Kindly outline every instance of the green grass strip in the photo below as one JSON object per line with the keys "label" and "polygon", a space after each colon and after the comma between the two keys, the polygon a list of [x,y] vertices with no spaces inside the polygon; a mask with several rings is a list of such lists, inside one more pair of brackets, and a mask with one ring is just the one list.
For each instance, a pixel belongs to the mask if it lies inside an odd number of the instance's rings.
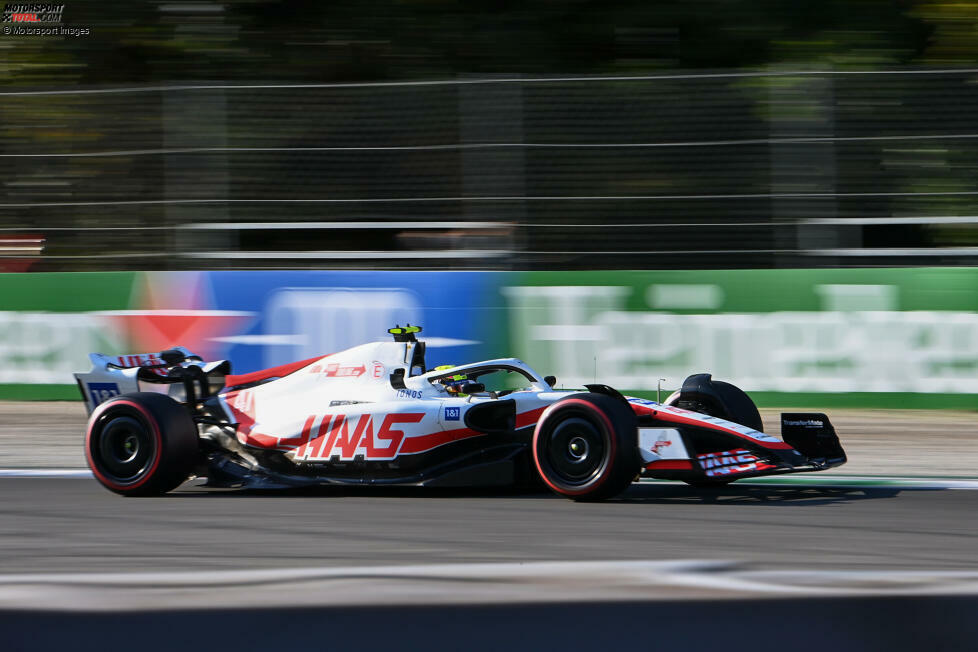
{"label": "green grass strip", "polygon": [[77,384],[0,384],[0,400],[47,401],[61,401],[65,400],[82,401]]}

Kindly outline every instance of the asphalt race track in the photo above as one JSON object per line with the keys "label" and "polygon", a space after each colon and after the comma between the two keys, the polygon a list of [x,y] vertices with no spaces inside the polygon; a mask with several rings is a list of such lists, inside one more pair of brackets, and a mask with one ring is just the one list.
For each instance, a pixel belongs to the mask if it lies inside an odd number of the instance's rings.
{"label": "asphalt race track", "polygon": [[[978,449],[971,413],[832,411],[851,461],[839,470],[698,490],[680,483],[637,484],[617,500],[583,505],[547,493],[521,494],[506,491],[346,488],[266,492],[204,489],[191,482],[163,498],[122,498],[82,474],[79,440],[85,415],[74,404],[47,404],[40,415],[34,406],[0,405],[0,650],[105,649],[106,641],[138,641],[141,651],[210,647],[217,649],[455,649],[475,650],[661,648],[744,650],[964,650],[978,641],[978,517],[978,484],[973,470]],[[23,437],[41,419],[46,424],[37,437]]]}
{"label": "asphalt race track", "polygon": [[202,489],[189,484],[162,498],[125,498],[112,494],[90,479],[0,478],[0,573],[61,572],[117,572],[539,561],[711,559],[741,561],[759,568],[962,570],[975,568],[975,538],[978,533],[978,490],[741,486],[702,490],[679,484],[634,485],[620,500],[585,505],[547,494],[518,495],[495,492],[448,492],[419,489],[330,489],[258,493],[247,491]]}

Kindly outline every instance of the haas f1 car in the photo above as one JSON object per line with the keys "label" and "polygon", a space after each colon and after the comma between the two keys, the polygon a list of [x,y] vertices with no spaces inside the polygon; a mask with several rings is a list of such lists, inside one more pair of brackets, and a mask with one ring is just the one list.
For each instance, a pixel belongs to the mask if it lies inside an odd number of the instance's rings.
{"label": "haas f1 car", "polygon": [[782,413],[780,439],[764,432],[758,409],[744,392],[707,374],[692,375],[664,402],[624,396],[608,385],[588,384],[585,391],[556,389],[554,376],[542,376],[519,359],[507,358],[431,370],[425,366],[425,343],[416,338],[419,326],[391,328],[393,340],[360,345],[345,351],[243,375],[232,375],[229,361],[205,361],[182,347],[156,353],[112,357],[91,353],[92,371],[75,375],[90,414],[85,441],[86,460],[99,483],[122,495],[160,495],[195,477],[206,477],[209,486],[265,488],[331,484],[458,486],[545,486],[574,500],[600,500],[616,496],[641,477],[677,480],[696,485],[718,485],[742,478],[825,469],[843,464],[847,458],[826,415],[817,413]]}

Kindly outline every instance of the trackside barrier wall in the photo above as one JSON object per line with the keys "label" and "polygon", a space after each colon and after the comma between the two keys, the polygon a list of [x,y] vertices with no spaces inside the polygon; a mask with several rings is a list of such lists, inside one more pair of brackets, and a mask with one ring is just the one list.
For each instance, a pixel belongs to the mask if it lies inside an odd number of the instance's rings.
{"label": "trackside barrier wall", "polygon": [[460,363],[469,358],[487,357],[501,325],[505,324],[502,296],[493,285],[500,278],[476,272],[196,272],[0,274],[0,399],[79,399],[70,373],[91,368],[86,354],[95,351],[111,355],[162,350],[179,343],[207,359],[231,359],[235,372],[242,373],[339,350],[367,341],[386,338],[386,329],[397,323],[423,324],[430,364]]}
{"label": "trackside barrier wall", "polygon": [[707,372],[745,388],[763,406],[978,407],[978,268],[918,268],[912,269],[742,270],[710,271],[552,272],[522,274],[518,285],[504,286],[514,352],[572,387],[597,379],[625,391],[654,396],[660,377],[664,387],[677,387],[688,373]]}
{"label": "trackside barrier wall", "polygon": [[[137,637],[149,630],[175,631],[175,636],[151,638],[139,645],[144,652],[171,652],[174,643],[212,648],[232,645],[241,650],[267,649],[280,644],[282,631],[300,619],[328,627],[338,648],[363,649],[365,631],[384,621],[386,625],[371,636],[369,649],[399,648],[424,649],[431,647],[430,631],[437,631],[442,640],[464,641],[465,648],[473,652],[493,651],[513,646],[513,632],[519,632],[522,649],[601,649],[607,646],[607,629],[624,641],[638,641],[647,636],[650,613],[655,615],[657,644],[671,648],[691,649],[721,649],[727,652],[761,652],[790,649],[794,652],[863,652],[867,650],[972,650],[978,631],[974,615],[978,602],[974,595],[923,595],[899,597],[869,596],[839,598],[779,596],[775,598],[730,600],[572,601],[561,603],[475,604],[426,604],[338,607],[290,606],[278,608],[238,609],[223,607],[203,610],[173,609],[116,612],[112,611],[0,610],[0,624],[10,649],[67,649],[92,632],[111,629],[121,636]],[[300,649],[321,645],[321,633],[315,628],[295,628],[290,641]],[[739,637],[730,633],[757,619],[763,613],[764,625],[762,633]],[[607,628],[567,628],[567,620],[599,619]],[[225,624],[225,629],[213,627],[216,621]]]}
{"label": "trackside barrier wall", "polygon": [[688,373],[710,372],[751,392],[761,405],[978,408],[978,283],[977,268],[921,268],[909,269],[548,272],[416,272],[268,271],[24,274],[0,274],[0,399],[78,398],[70,373],[88,368],[87,352],[114,354],[149,351],[181,344],[208,358],[230,358],[239,373],[345,348],[383,335],[388,326],[410,322],[424,325],[431,365],[516,355],[570,388],[597,380],[634,394],[654,396],[661,377],[664,390],[678,386]]}

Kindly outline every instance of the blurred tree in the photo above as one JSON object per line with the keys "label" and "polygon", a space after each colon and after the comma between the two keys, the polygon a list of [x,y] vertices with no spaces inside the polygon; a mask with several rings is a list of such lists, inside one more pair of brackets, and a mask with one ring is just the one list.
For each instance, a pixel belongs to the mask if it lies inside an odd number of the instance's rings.
{"label": "blurred tree", "polygon": [[629,69],[754,67],[782,63],[815,62],[842,65],[888,65],[915,62],[968,62],[978,57],[977,14],[968,4],[877,0],[716,0],[648,2],[644,0],[345,0],[324,3],[316,0],[134,3],[127,0],[105,0],[97,3],[67,3],[64,15],[67,24],[91,28],[92,35],[72,38],[1,38],[0,80],[21,84],[100,84],[200,79],[337,81],[441,77],[475,73],[606,73]]}
{"label": "blurred tree", "polygon": [[923,57],[929,62],[944,64],[952,64],[973,63],[978,60],[978,2],[922,2],[915,4],[910,14],[918,20],[931,28],[931,37],[927,44]]}
{"label": "blurred tree", "polygon": [[[5,87],[148,86],[212,81],[282,83],[447,79],[462,75],[623,75],[678,70],[755,69],[868,71],[912,66],[965,67],[978,62],[978,4],[937,0],[349,0],[169,0],[147,3],[67,0],[65,24],[92,30],[88,36],[64,37],[0,36],[0,81]],[[850,200],[793,205],[794,216],[971,214],[978,144],[953,134],[969,134],[978,92],[962,75],[878,75],[868,84],[864,75],[797,75],[675,80],[609,87],[590,96],[562,83],[523,91],[521,133],[526,142],[649,142],[841,136],[844,141],[719,149],[663,149],[654,154],[624,148],[555,157],[549,149],[527,152],[527,180],[526,194],[555,195],[586,187],[594,196],[715,193],[721,179],[735,180],[729,192],[803,191],[850,194]],[[157,225],[176,219],[160,206],[64,211],[58,207],[19,209],[16,204],[51,201],[159,199],[185,161],[173,155],[61,156],[66,153],[153,151],[173,146],[175,123],[182,126],[178,146],[247,147],[378,146],[372,154],[210,153],[194,159],[211,165],[232,195],[296,196],[316,190],[327,196],[370,198],[421,194],[453,196],[465,191],[458,151],[385,155],[379,146],[451,144],[464,138],[453,88],[408,93],[386,88],[340,90],[329,98],[275,91],[253,97],[171,93],[82,94],[5,97],[0,104],[0,150],[7,154],[0,199],[16,206],[0,214],[5,226]],[[702,214],[742,214],[754,219],[782,219],[790,212],[780,205],[733,208],[726,201]],[[579,208],[582,223],[632,211],[646,220],[649,210],[616,206]],[[289,207],[261,216],[321,220],[322,209]],[[205,166],[179,190],[212,196]],[[549,205],[527,208],[527,221],[546,221]],[[229,109],[217,128],[207,119],[217,110],[210,101]],[[663,204],[661,219],[688,213]],[[443,215],[457,215],[458,206],[445,205]],[[887,141],[910,133],[918,141]],[[858,198],[875,192],[891,198]],[[962,238],[958,229],[940,237]]]}

